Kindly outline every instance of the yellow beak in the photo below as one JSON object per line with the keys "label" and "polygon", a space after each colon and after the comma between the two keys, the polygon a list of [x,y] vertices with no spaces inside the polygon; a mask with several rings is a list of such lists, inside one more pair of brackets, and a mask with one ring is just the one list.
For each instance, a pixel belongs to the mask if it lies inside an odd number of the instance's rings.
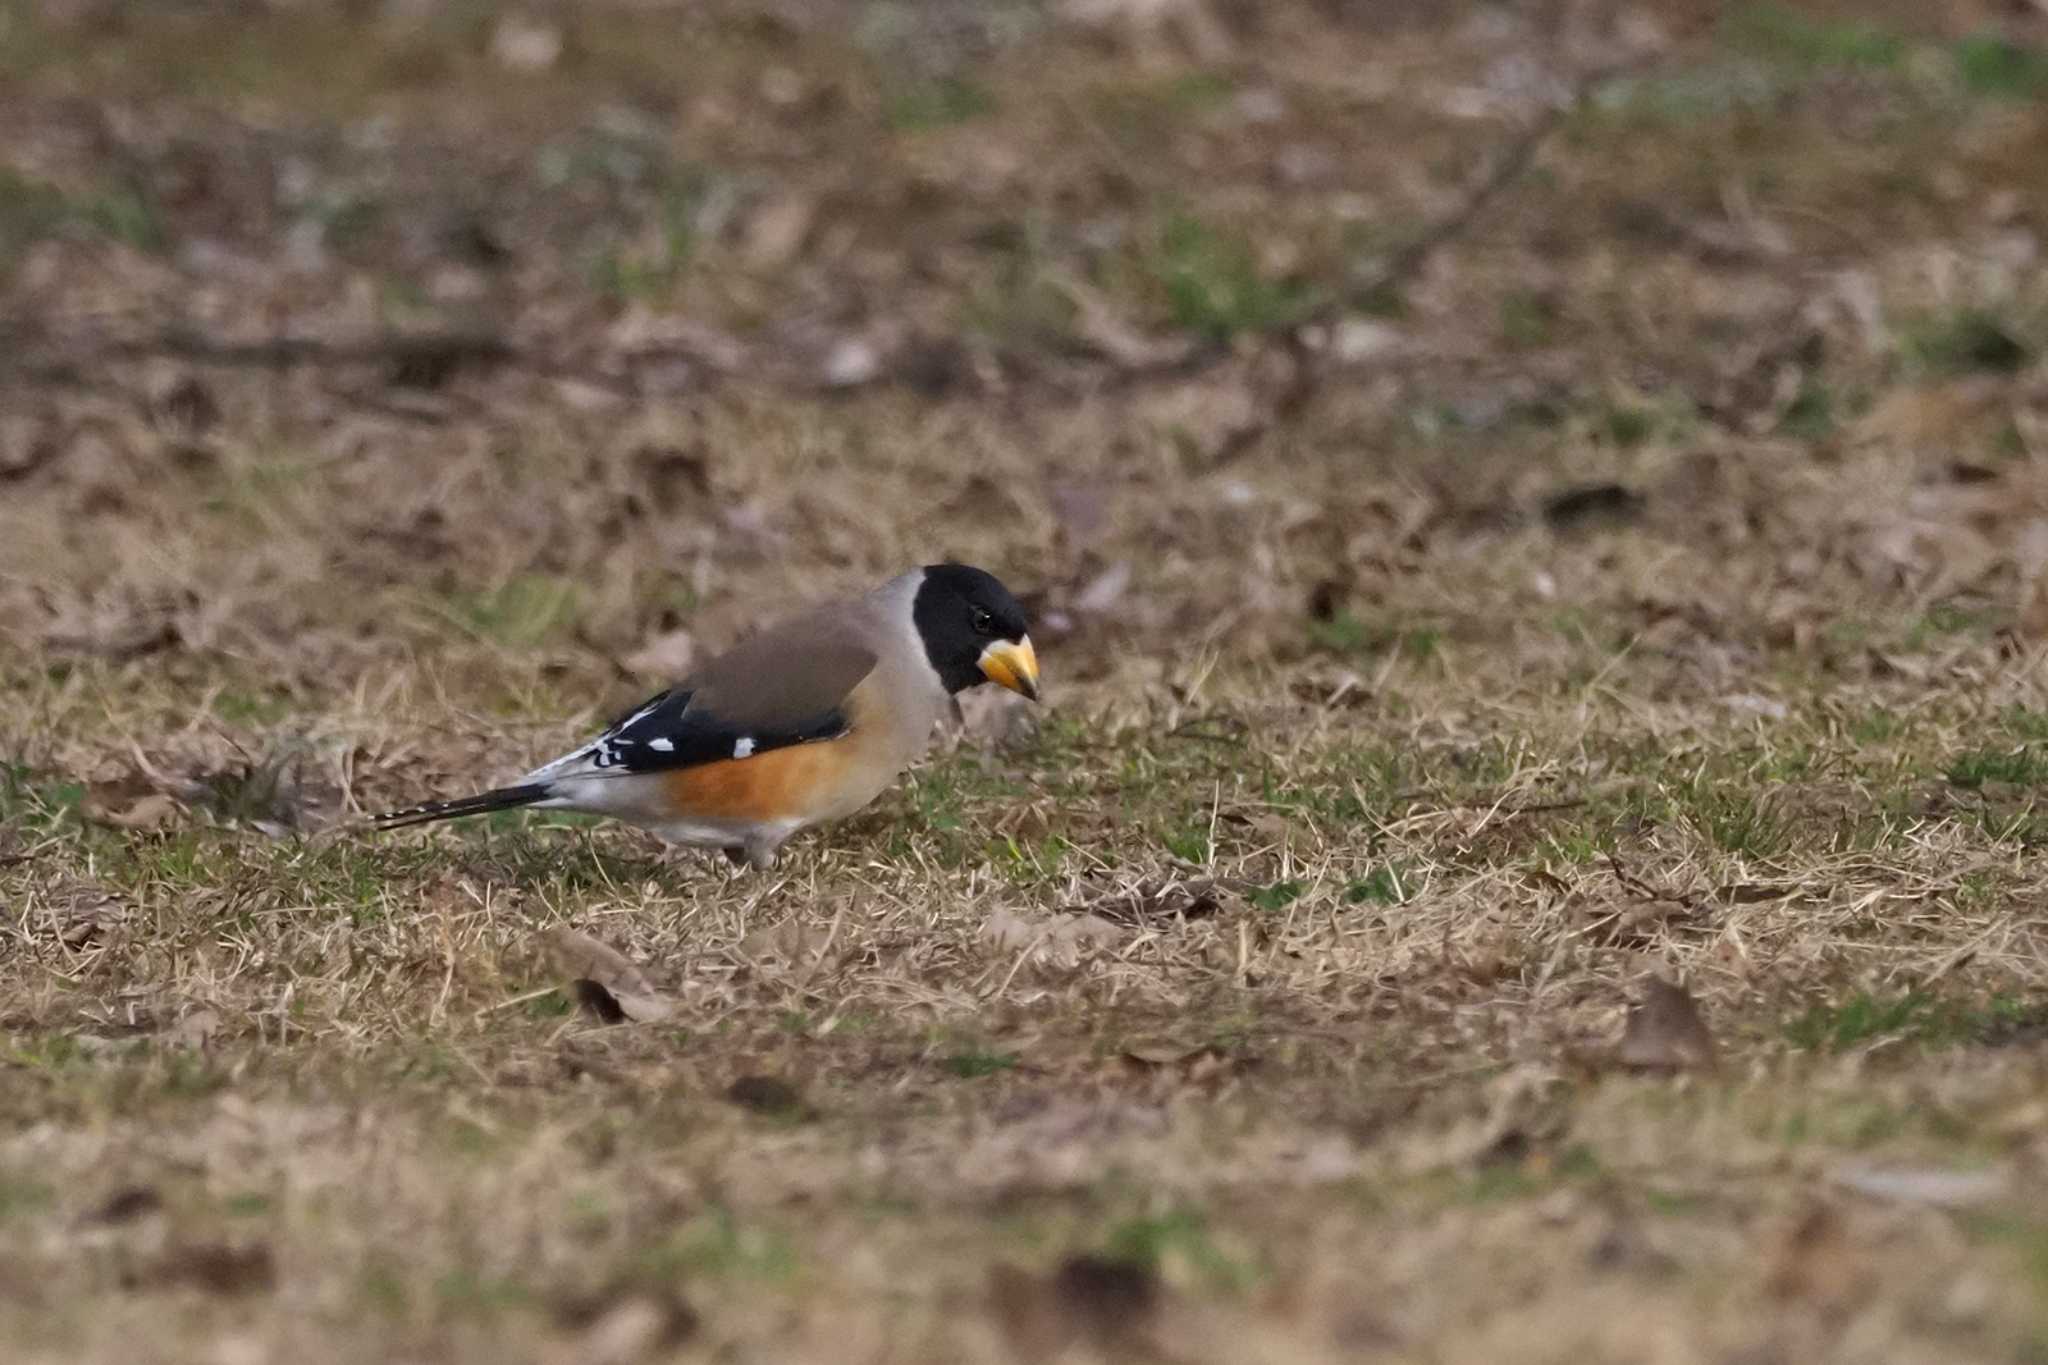
{"label": "yellow beak", "polygon": [[1039,674],[1035,651],[1029,639],[1025,637],[1016,642],[998,640],[987,646],[979,657],[979,667],[988,679],[1033,701],[1039,698],[1038,678]]}

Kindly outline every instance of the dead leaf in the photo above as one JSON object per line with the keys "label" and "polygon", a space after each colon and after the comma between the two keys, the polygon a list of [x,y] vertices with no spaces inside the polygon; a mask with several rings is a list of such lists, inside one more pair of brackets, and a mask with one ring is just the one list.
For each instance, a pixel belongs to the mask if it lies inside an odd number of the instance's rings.
{"label": "dead leaf", "polygon": [[1816,1203],[1805,1210],[1790,1228],[1765,1280],[1768,1290],[1774,1297],[1811,1303],[1825,1309],[1841,1309],[1860,1296],[1870,1277],[1870,1268],[1848,1240],[1839,1214],[1828,1205]]}
{"label": "dead leaf", "polygon": [[1780,886],[1760,883],[1742,882],[1715,888],[1714,897],[1723,903],[1739,905],[1760,903],[1788,898],[1798,893],[1798,886]]}
{"label": "dead leaf", "polygon": [[671,515],[688,505],[709,500],[713,494],[709,454],[701,444],[688,449],[667,445],[648,444],[636,448],[628,461],[633,478],[645,490],[656,511]]}
{"label": "dead leaf", "polygon": [[962,735],[988,747],[999,747],[1014,743],[1027,736],[1036,725],[1037,705],[1012,691],[996,688],[975,688],[960,694],[954,698]]}
{"label": "dead leaf", "polygon": [[119,1188],[97,1207],[86,1215],[82,1221],[93,1225],[114,1226],[135,1221],[162,1208],[163,1202],[161,1195],[154,1187],[143,1185],[132,1185]]}
{"label": "dead leaf", "polygon": [[786,920],[751,931],[740,941],[739,952],[746,958],[758,961],[779,962],[792,966],[813,964],[822,957],[830,940],[829,926],[816,926],[802,916],[794,916]]}
{"label": "dead leaf", "polygon": [[65,448],[57,419],[52,417],[38,419],[21,414],[10,414],[0,421],[0,483],[20,481],[56,460]]}
{"label": "dead leaf", "polygon": [[176,818],[180,811],[179,804],[170,796],[160,793],[155,793],[142,797],[123,808],[101,810],[94,813],[94,817],[104,824],[132,831],[145,832],[162,828]]}
{"label": "dead leaf", "polygon": [[1556,530],[1565,531],[1591,527],[1611,527],[1631,523],[1640,519],[1646,504],[1641,494],[1622,485],[1610,482],[1577,486],[1550,496],[1543,503],[1542,512],[1545,522]]}
{"label": "dead leaf", "polygon": [[573,929],[557,928],[546,933],[544,942],[555,971],[567,982],[569,991],[576,1000],[607,1022],[626,1020],[643,1023],[659,1022],[673,1013],[673,1003],[657,990],[642,969],[616,950],[589,935]]}
{"label": "dead leaf", "polygon": [[[1204,878],[1184,882],[1172,879],[1119,889],[1068,908],[1069,912],[1091,912],[1115,924],[1139,928],[1156,920],[1179,918],[1191,921],[1212,916],[1222,907],[1217,881]],[[1238,891],[1246,889],[1232,885],[1220,889]]]}
{"label": "dead leaf", "polygon": [[1043,924],[1006,909],[1000,909],[993,912],[983,923],[980,935],[999,951],[1016,951],[1031,945],[1046,930]]}
{"label": "dead leaf", "polygon": [[764,273],[778,269],[796,257],[809,235],[816,213],[816,202],[810,197],[796,192],[785,192],[769,198],[757,208],[744,229],[741,253],[748,269]]}
{"label": "dead leaf", "polygon": [[1056,1358],[1079,1341],[1090,1340],[1116,1358],[1152,1359],[1157,1353],[1141,1336],[1156,1318],[1163,1293],[1155,1271],[1135,1261],[1093,1254],[1070,1256],[1049,1276],[1038,1275],[1004,1262],[991,1267],[988,1289],[990,1308],[1022,1359]]}
{"label": "dead leaf", "polygon": [[1001,953],[1028,953],[1031,959],[1067,967],[1076,966],[1087,948],[1113,945],[1129,932],[1123,927],[1092,913],[1067,914],[1043,918],[1027,917],[1008,910],[995,910],[984,923],[981,935]]}
{"label": "dead leaf", "polygon": [[1694,910],[1690,903],[1670,898],[1656,897],[1639,901],[1622,908],[1589,908],[1582,912],[1588,919],[1585,932],[1590,941],[1605,946],[1641,946],[1663,928],[1685,922],[1693,916]]}
{"label": "dead leaf", "polygon": [[637,1292],[621,1294],[613,1287],[594,1297],[567,1301],[556,1310],[562,1326],[579,1331],[576,1340],[544,1358],[565,1365],[625,1365],[681,1345],[698,1332],[701,1320],[692,1306],[672,1291],[654,1294]]}
{"label": "dead leaf", "polygon": [[221,1027],[221,1018],[213,1009],[201,1008],[187,1013],[165,1034],[165,1041],[172,1046],[204,1050]]}
{"label": "dead leaf", "polygon": [[1065,0],[1059,11],[1069,21],[1103,31],[1120,39],[1138,59],[1148,62],[1169,60],[1167,53],[1178,47],[1204,65],[1220,65],[1232,59],[1235,46],[1229,31],[1205,0]]}
{"label": "dead leaf", "polygon": [[624,667],[644,681],[657,682],[672,682],[687,676],[698,652],[694,635],[686,629],[676,628],[652,637],[636,651],[620,660]]}
{"label": "dead leaf", "polygon": [[1642,1000],[1632,1008],[1614,1058],[1623,1067],[1648,1070],[1714,1069],[1717,1064],[1715,1043],[1692,997],[1684,986],[1653,975],[1644,981]]}
{"label": "dead leaf", "polygon": [[1052,484],[1048,490],[1048,497],[1060,536],[1068,548],[1076,551],[1084,549],[1098,540],[1111,524],[1109,500],[1105,486],[1097,482],[1081,480],[1063,480]]}
{"label": "dead leaf", "polygon": [[1084,1254],[1066,1259],[1056,1272],[1051,1283],[1059,1300],[1071,1313],[1092,1325],[1100,1333],[1113,1336],[1149,1317],[1159,1301],[1159,1282],[1154,1272],[1148,1267],[1126,1259]]}
{"label": "dead leaf", "polygon": [[795,1085],[781,1078],[768,1075],[746,1075],[735,1079],[726,1091],[726,1098],[735,1105],[761,1113],[781,1117],[802,1117],[811,1115],[813,1111]]}
{"label": "dead leaf", "polygon": [[829,344],[820,366],[819,381],[828,388],[846,388],[859,386],[872,381],[882,372],[882,358],[879,349],[870,339],[856,335],[847,335]]}
{"label": "dead leaf", "polygon": [[1124,595],[1132,580],[1133,570],[1129,561],[1117,561],[1109,566],[1083,587],[1073,600],[1073,609],[1084,614],[1098,615],[1111,611]]}
{"label": "dead leaf", "polygon": [[235,1296],[269,1290],[276,1282],[276,1260],[268,1243],[258,1242],[238,1245],[222,1242],[180,1244],[167,1250],[146,1278],[159,1284],[185,1284],[220,1296]]}
{"label": "dead leaf", "polygon": [[94,884],[68,880],[54,888],[45,905],[44,913],[54,926],[59,940],[65,947],[75,950],[82,949],[97,941],[103,942],[127,917],[127,907],[116,895]]}
{"label": "dead leaf", "polygon": [[1858,1193],[1893,1202],[1922,1204],[1951,1209],[1974,1207],[2005,1196],[2009,1183],[2004,1173],[1993,1170],[1961,1171],[1914,1167],[1874,1167],[1854,1166],[1835,1169],[1829,1176],[1834,1183]]}
{"label": "dead leaf", "polygon": [[557,26],[520,15],[509,15],[499,20],[492,33],[490,43],[491,56],[507,70],[530,73],[546,71],[560,61],[565,45],[562,30]]}
{"label": "dead leaf", "polygon": [[1101,291],[1065,272],[1054,272],[1048,282],[1065,295],[1074,308],[1074,334],[1112,362],[1127,369],[1151,369],[1175,363],[1186,355],[1191,345],[1185,338],[1159,339],[1149,337],[1125,320]]}
{"label": "dead leaf", "polygon": [[220,405],[207,386],[194,376],[184,374],[151,401],[151,415],[161,425],[177,433],[190,437],[204,436],[218,426],[222,416]]}
{"label": "dead leaf", "polygon": [[1137,1067],[1165,1070],[1185,1067],[1196,1073],[1205,1073],[1228,1060],[1222,1050],[1209,1043],[1190,1044],[1171,1039],[1147,1039],[1137,1041],[1125,1047],[1121,1055],[1125,1061]]}

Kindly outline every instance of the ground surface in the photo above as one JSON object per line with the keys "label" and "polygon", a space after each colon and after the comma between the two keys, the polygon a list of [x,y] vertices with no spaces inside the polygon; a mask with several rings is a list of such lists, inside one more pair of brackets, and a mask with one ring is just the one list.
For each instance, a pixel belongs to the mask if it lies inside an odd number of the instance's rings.
{"label": "ground surface", "polygon": [[[1102,22],[1022,3],[632,5],[512,14],[473,4],[156,6],[0,3],[0,1249],[0,1334],[11,1360],[338,1360],[2029,1361],[2048,1359],[2048,687],[2048,289],[2048,20],[2027,4],[1778,8],[1368,5],[1102,7]],[[365,811],[516,774],[774,607],[948,554],[989,565],[1031,596],[1050,702],[1039,717],[986,708],[875,809],[751,877],[616,828],[523,817],[377,839],[350,824]]]}

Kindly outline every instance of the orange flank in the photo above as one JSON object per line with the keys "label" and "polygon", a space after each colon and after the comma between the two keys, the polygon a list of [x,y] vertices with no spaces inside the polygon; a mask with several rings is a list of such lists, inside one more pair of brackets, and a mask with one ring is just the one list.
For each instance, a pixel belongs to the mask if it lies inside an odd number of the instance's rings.
{"label": "orange flank", "polygon": [[664,775],[665,795],[675,817],[740,822],[764,822],[791,818],[810,819],[833,807],[852,771],[854,755],[845,740],[798,744],[741,759],[730,759],[678,769]]}

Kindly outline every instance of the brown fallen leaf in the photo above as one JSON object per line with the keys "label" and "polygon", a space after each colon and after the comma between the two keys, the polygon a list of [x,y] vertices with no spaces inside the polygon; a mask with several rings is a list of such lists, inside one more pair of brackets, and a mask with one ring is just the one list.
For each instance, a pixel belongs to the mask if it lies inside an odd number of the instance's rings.
{"label": "brown fallen leaf", "polygon": [[1064,293],[1074,309],[1074,330],[1077,337],[1110,361],[1126,369],[1145,369],[1172,364],[1187,355],[1190,345],[1184,338],[1152,338],[1122,318],[1104,294],[1075,277],[1060,272],[1051,278],[1052,286]]}
{"label": "brown fallen leaf", "polygon": [[726,1098],[737,1106],[776,1117],[809,1117],[814,1112],[804,1100],[800,1090],[790,1082],[772,1075],[744,1075],[734,1080],[726,1092]]}
{"label": "brown fallen leaf", "polygon": [[1142,1039],[1129,1044],[1123,1049],[1122,1056],[1131,1062],[1150,1067],[1168,1067],[1199,1058],[1216,1050],[1211,1045],[1204,1043],[1188,1044],[1169,1039]]}
{"label": "brown fallen leaf", "polygon": [[530,73],[545,71],[555,66],[563,55],[565,42],[562,30],[557,26],[518,15],[501,18],[490,36],[490,53],[499,65],[511,71]]}
{"label": "brown fallen leaf", "polygon": [[1147,1318],[1159,1303],[1159,1282],[1151,1268],[1125,1259],[1086,1254],[1070,1257],[1060,1265],[1051,1282],[1058,1298],[1069,1310],[1105,1335],[1113,1336]]}
{"label": "brown fallen leaf", "polygon": [[1022,740],[1035,728],[1039,712],[1035,704],[1012,692],[993,688],[977,688],[961,694],[954,699],[962,738],[991,747],[1000,747]]}
{"label": "brown fallen leaf", "polygon": [[621,659],[622,666],[644,681],[668,683],[686,677],[697,655],[696,639],[689,630],[677,628],[663,632],[650,638],[639,649]]}
{"label": "brown fallen leaf", "polygon": [[1715,1069],[1717,1061],[1715,1044],[1694,1000],[1684,986],[1653,975],[1644,981],[1642,1000],[1631,1009],[1614,1059],[1626,1068],[1649,1070]]}
{"label": "brown fallen leaf", "polygon": [[1964,1208],[1985,1204],[2008,1193],[2007,1177],[1998,1170],[1961,1171],[1926,1167],[1890,1167],[1850,1166],[1831,1171],[1830,1178],[1837,1185],[1871,1197],[1892,1202],[1924,1204],[1942,1208]]}
{"label": "brown fallen leaf", "polygon": [[546,933],[544,942],[554,969],[566,982],[571,996],[606,1022],[625,1020],[646,1023],[664,1020],[673,1012],[674,1004],[655,987],[644,971],[616,950],[589,935],[573,929],[557,928]]}
{"label": "brown fallen leaf", "polygon": [[1093,913],[1064,914],[1043,918],[1031,918],[1006,910],[997,910],[983,923],[982,936],[1000,953],[1027,953],[1033,960],[1053,962],[1064,967],[1076,965],[1087,948],[1113,945],[1126,936],[1129,930]]}
{"label": "brown fallen leaf", "polygon": [[162,1208],[163,1202],[161,1195],[154,1187],[143,1185],[129,1185],[118,1189],[82,1219],[87,1225],[114,1226],[135,1221]]}
{"label": "brown fallen leaf", "polygon": [[120,825],[128,811],[158,792],[148,776],[132,771],[114,779],[88,782],[78,808],[81,817],[94,823]]}
{"label": "brown fallen leaf", "polygon": [[94,884],[67,880],[54,888],[45,905],[44,913],[64,947],[76,950],[105,941],[129,915],[126,906],[116,895]]}
{"label": "brown fallen leaf", "polygon": [[1120,560],[1111,564],[1076,593],[1072,605],[1075,611],[1089,615],[1100,615],[1110,612],[1122,598],[1129,587],[1133,577],[1133,569],[1129,561]]}
{"label": "brown fallen leaf", "polygon": [[557,1305],[556,1316],[560,1325],[575,1332],[577,1336],[543,1357],[543,1361],[574,1365],[625,1365],[674,1348],[694,1337],[702,1324],[696,1309],[671,1289],[662,1293],[624,1292],[610,1286],[595,1295],[574,1298]]}
{"label": "brown fallen leaf", "polygon": [[138,832],[153,831],[164,827],[178,816],[180,807],[176,800],[162,793],[155,793],[142,797],[121,809],[104,809],[94,813],[94,818],[107,825]]}
{"label": "brown fallen leaf", "polygon": [[743,230],[741,252],[748,269],[764,274],[784,266],[799,254],[810,234],[817,208],[816,200],[800,193],[784,192],[768,198],[756,209]]}
{"label": "brown fallen leaf", "polygon": [[187,1013],[166,1032],[164,1041],[175,1047],[205,1049],[221,1026],[221,1019],[216,1011],[206,1008],[200,1008]]}
{"label": "brown fallen leaf", "polygon": [[1840,1214],[1827,1204],[1815,1203],[1807,1207],[1791,1225],[1768,1268],[1765,1281],[1767,1292],[1780,1299],[1802,1302],[1826,1311],[1840,1311],[1864,1296],[1872,1277],[1871,1266],[1850,1240]]}
{"label": "brown fallen leaf", "polygon": [[789,919],[750,931],[740,942],[739,951],[742,956],[753,961],[784,964],[791,967],[811,966],[820,961],[830,945],[830,925],[815,926],[799,915]]}
{"label": "brown fallen leaf", "polygon": [[219,425],[222,415],[220,404],[210,389],[196,377],[188,374],[179,377],[151,399],[151,417],[160,425],[176,433],[193,437],[205,435]]}
{"label": "brown fallen leaf", "polygon": [[222,1242],[180,1244],[167,1250],[147,1279],[164,1284],[186,1284],[217,1295],[232,1296],[269,1290],[276,1282],[276,1261],[270,1245],[260,1242],[239,1245]]}
{"label": "brown fallen leaf", "polygon": [[1072,1255],[1049,1275],[1041,1276],[1005,1262],[992,1266],[988,1284],[989,1303],[995,1317],[1022,1359],[1048,1359],[1087,1339],[1115,1359],[1148,1359],[1158,1354],[1144,1336],[1158,1314],[1162,1288],[1150,1267],[1127,1260],[1091,1254]]}

